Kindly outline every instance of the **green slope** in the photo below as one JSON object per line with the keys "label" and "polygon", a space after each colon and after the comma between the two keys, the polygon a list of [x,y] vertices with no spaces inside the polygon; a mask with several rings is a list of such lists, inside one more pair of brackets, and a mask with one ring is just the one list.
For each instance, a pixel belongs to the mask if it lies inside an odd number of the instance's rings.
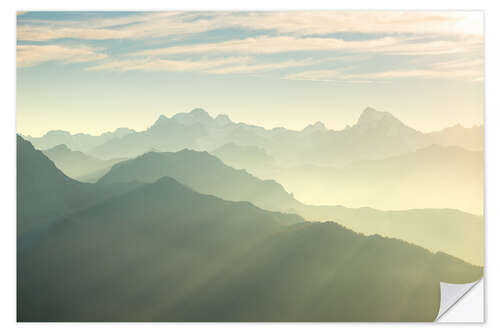
{"label": "green slope", "polygon": [[199,194],[170,178],[163,178],[156,183],[147,185],[66,218],[51,226],[40,241],[18,258],[18,319],[22,321],[99,320],[150,320],[155,306],[164,307],[183,297],[191,290],[223,268],[227,263],[251,248],[257,241],[277,231],[283,225],[302,222],[300,217],[261,210],[246,202],[227,202],[212,196]]}
{"label": "green slope", "polygon": [[18,321],[305,321],[394,320],[431,321],[436,315],[439,302],[439,281],[468,282],[478,279],[483,270],[446,255],[432,254],[426,250],[397,240],[362,236],[333,223],[301,223],[300,217],[261,210],[246,202],[227,202],[212,196],[199,194],[170,178],[162,178],[158,182],[146,185],[63,219],[52,225],[43,238],[31,249],[18,258]]}
{"label": "green slope", "polygon": [[175,306],[175,315],[186,321],[404,321],[433,321],[438,313],[440,301],[439,282],[462,283],[476,280],[482,275],[481,269],[442,253],[433,254],[422,248],[398,240],[374,236],[367,237],[357,234],[334,223],[307,223],[290,227],[286,230],[271,236],[200,288],[189,297]]}
{"label": "green slope", "polygon": [[286,192],[280,184],[270,180],[263,181],[242,170],[237,170],[225,165],[217,158],[207,153],[184,149],[175,153],[168,152],[162,153],[150,152],[133,159],[115,164],[109,172],[98,181],[98,183],[105,184],[130,181],[153,182],[165,176],[171,177],[201,193],[211,194],[226,200],[239,201],[248,201],[264,209],[279,210],[284,210],[296,204],[292,196]]}
{"label": "green slope", "polygon": [[91,206],[106,199],[134,188],[138,184],[129,184],[97,185],[80,183],[68,177],[63,173],[41,152],[34,149],[32,144],[17,135],[17,235],[39,231],[55,220],[74,212]]}
{"label": "green slope", "polygon": [[319,206],[305,205],[296,200],[280,185],[273,181],[264,181],[247,173],[243,170],[236,170],[225,165],[218,159],[206,153],[186,150],[173,153],[147,153],[137,158],[116,164],[98,183],[107,183],[133,181],[152,182],[164,176],[172,177],[199,192],[214,195],[227,200],[240,201],[248,201],[259,207],[271,210],[296,213],[311,221],[335,221],[358,232],[399,238],[434,251],[443,251],[477,265],[483,265],[483,217],[450,209],[427,209],[392,211],[384,211],[367,208],[353,209],[340,206]]}
{"label": "green slope", "polygon": [[99,159],[78,151],[74,151],[62,144],[41,152],[54,162],[56,166],[68,176],[79,181],[96,181],[103,175],[115,164],[121,161],[123,159],[105,160]]}
{"label": "green slope", "polygon": [[310,220],[319,221],[337,221],[348,228],[368,235],[375,234],[398,238],[424,247],[434,252],[441,251],[458,257],[473,264],[482,266],[484,261],[484,228],[483,217],[451,209],[418,209],[395,211],[383,211],[370,208],[348,208],[341,206],[303,206],[297,208],[296,212]]}

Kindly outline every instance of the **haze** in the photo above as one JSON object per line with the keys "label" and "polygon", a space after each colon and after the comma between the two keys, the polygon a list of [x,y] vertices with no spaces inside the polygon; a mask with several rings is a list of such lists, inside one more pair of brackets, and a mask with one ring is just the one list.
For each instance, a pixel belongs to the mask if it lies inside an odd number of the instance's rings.
{"label": "haze", "polygon": [[484,275],[484,195],[483,56],[482,12],[319,12],[24,12],[17,15],[17,148],[16,152],[17,280],[17,320],[21,322],[349,322],[434,321],[439,313],[441,283],[473,283]]}

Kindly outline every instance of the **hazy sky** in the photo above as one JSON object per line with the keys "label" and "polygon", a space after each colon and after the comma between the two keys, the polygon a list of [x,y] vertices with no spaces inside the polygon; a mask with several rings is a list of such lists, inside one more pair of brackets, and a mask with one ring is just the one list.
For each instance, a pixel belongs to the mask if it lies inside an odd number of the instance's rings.
{"label": "hazy sky", "polygon": [[160,114],[171,115],[200,107],[214,115],[224,113],[234,120],[270,127],[282,126],[298,130],[320,119],[330,128],[339,129],[355,122],[364,108],[368,106],[392,113],[409,125],[423,131],[435,130],[458,123],[468,127],[483,122],[483,18],[482,12],[367,12],[331,11],[293,12],[37,12],[17,13],[17,129],[20,133],[38,136],[51,129],[59,129],[96,134],[119,127],[127,127],[141,130],[151,125]]}

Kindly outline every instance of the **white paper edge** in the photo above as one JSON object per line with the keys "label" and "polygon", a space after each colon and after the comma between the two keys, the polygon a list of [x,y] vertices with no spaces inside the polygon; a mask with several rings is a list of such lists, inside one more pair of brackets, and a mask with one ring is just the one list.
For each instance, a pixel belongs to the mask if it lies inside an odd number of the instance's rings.
{"label": "white paper edge", "polygon": [[484,279],[479,279],[481,280],[466,284],[451,284],[440,282],[441,294],[448,296],[446,300],[441,299],[440,309],[436,320],[437,322],[460,323],[480,323],[484,322]]}

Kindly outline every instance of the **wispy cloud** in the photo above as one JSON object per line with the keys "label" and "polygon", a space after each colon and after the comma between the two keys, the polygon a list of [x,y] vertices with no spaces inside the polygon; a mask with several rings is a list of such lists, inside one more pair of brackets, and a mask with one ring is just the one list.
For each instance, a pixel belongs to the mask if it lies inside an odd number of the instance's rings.
{"label": "wispy cloud", "polygon": [[399,34],[403,33],[434,34],[461,34],[482,35],[482,12],[416,12],[408,11],[404,12],[390,11],[377,12],[369,11],[309,11],[307,12],[278,12],[254,13],[238,19],[232,24],[248,27],[257,27],[261,29],[275,29],[283,33],[292,33],[300,35],[329,34],[339,32],[384,33]]}
{"label": "wispy cloud", "polygon": [[[111,17],[82,13],[79,19],[65,20],[35,19],[33,15],[18,16],[17,37],[22,43],[17,48],[17,63],[19,67],[33,66],[50,61],[65,63],[90,62],[86,70],[200,72],[216,74],[244,73],[251,74],[285,69],[289,69],[286,79],[300,80],[367,82],[371,80],[381,80],[403,78],[462,78],[474,80],[482,76],[482,70],[475,61],[482,57],[483,40],[482,35],[482,12],[411,12],[307,11],[285,12],[143,12]],[[375,72],[373,66],[357,68],[358,72],[352,74],[347,68],[356,64],[357,58],[366,55],[376,57],[393,57],[419,59],[415,68],[398,69],[397,64],[389,71]],[[239,28],[213,42],[206,42],[199,33],[230,28]],[[118,52],[107,52],[106,46],[112,47],[108,40],[128,41],[125,48],[120,48]],[[342,69],[333,66],[331,60],[334,56],[347,57]],[[68,38],[78,42],[80,46],[66,45]],[[241,32],[241,28],[252,32],[253,38]],[[354,34],[348,39],[343,33]],[[150,48],[152,40],[157,48]],[[98,44],[100,49],[88,46]]]}
{"label": "wispy cloud", "polygon": [[483,60],[481,56],[480,58],[472,59],[454,59],[452,60],[435,63],[434,66],[437,67],[448,69],[465,68],[474,68],[478,69],[482,68],[483,64]]}
{"label": "wispy cloud", "polygon": [[117,18],[93,19],[82,21],[48,22],[33,20],[24,22],[17,28],[19,40],[44,41],[62,38],[95,39],[121,39],[156,38],[180,34],[198,33],[211,30],[237,27],[257,30],[261,29],[274,30],[280,33],[291,34],[299,36],[336,33],[342,32],[379,33],[399,34],[404,33],[461,35],[482,35],[482,12],[367,12],[323,11],[293,12],[158,12],[140,13]]}
{"label": "wispy cloud", "polygon": [[172,18],[181,14],[174,12],[159,12],[157,13],[141,13],[134,15],[129,15],[122,17],[78,20],[72,21],[30,20],[25,20],[18,22],[17,31],[17,36],[18,40],[29,41],[49,41],[58,39],[69,38],[87,40],[93,40],[136,39],[160,37],[190,32],[194,33],[206,30],[206,27],[195,28],[195,27]]}
{"label": "wispy cloud", "polygon": [[401,70],[394,70],[368,73],[352,74],[336,70],[327,70],[307,71],[291,74],[286,76],[285,79],[331,82],[369,83],[370,82],[383,80],[416,78],[419,79],[439,79],[460,78],[464,78],[474,82],[479,81],[482,77],[483,74],[481,70],[473,70],[469,69],[461,70],[451,70],[425,69],[403,69]]}
{"label": "wispy cloud", "polygon": [[449,71],[426,69],[413,69],[409,70],[400,70],[388,71],[376,73],[368,74],[356,75],[353,77],[361,77],[371,79],[384,79],[407,78],[422,78],[426,79],[443,78],[455,78],[460,77],[471,78],[475,78],[482,74],[478,71],[474,70],[459,70]]}
{"label": "wispy cloud", "polygon": [[294,68],[307,66],[315,64],[319,62],[318,60],[308,59],[301,60],[292,60],[279,62],[257,63],[249,64],[245,64],[238,66],[230,66],[219,68],[214,69],[207,72],[217,74],[222,74],[245,73],[252,73],[252,74],[272,71],[281,69],[290,68]]}
{"label": "wispy cloud", "polygon": [[321,61],[312,59],[290,60],[278,62],[270,62],[260,63],[251,57],[239,56],[241,57],[229,57],[207,58],[192,60],[146,59],[139,59],[135,58],[131,59],[113,60],[91,66],[86,69],[91,71],[95,70],[126,71],[160,71],[183,72],[200,72],[216,74],[226,74],[245,73],[252,74],[272,71],[287,68],[294,68],[307,66],[319,63]]}
{"label": "wispy cloud", "polygon": [[260,36],[260,37],[226,41],[217,43],[210,43],[176,46],[146,50],[134,53],[137,56],[164,56],[182,54],[203,54],[214,53],[218,54],[229,53],[260,54],[271,54],[292,52],[323,51],[342,51],[395,54],[402,55],[421,55],[444,54],[461,53],[479,49],[483,45],[479,41],[472,39],[437,41],[418,40],[414,38],[385,37],[376,39],[349,41],[337,38],[300,38],[292,36]]}
{"label": "wispy cloud", "polygon": [[17,45],[16,50],[16,62],[18,67],[27,67],[50,61],[59,61],[65,63],[74,63],[89,62],[104,59],[108,57],[106,54],[102,53],[95,49],[84,46],[74,47],[68,47],[57,45]]}
{"label": "wispy cloud", "polygon": [[[334,52],[341,55],[336,57],[355,63],[361,54],[365,57],[369,54],[379,54],[413,56],[447,55],[462,54],[477,52],[481,49],[482,45],[474,39],[466,39],[446,41],[435,40],[431,41],[409,38],[386,37],[375,39],[366,40],[348,41],[336,38],[301,38],[293,36],[259,36],[259,37],[236,40],[232,40],[215,43],[203,43],[145,50],[124,55],[131,58],[121,64],[126,68],[128,62],[134,63],[138,62],[145,63],[141,66],[134,66],[134,69],[149,68],[169,68],[158,65],[164,63],[171,63],[170,57],[181,56],[185,57],[204,56],[230,57],[247,55],[251,56],[270,55],[289,53],[302,53],[310,58],[306,59],[283,61],[278,63],[267,60],[259,60],[259,63],[249,64],[212,69],[208,72],[220,74],[237,73],[255,73],[274,69],[301,67],[321,63],[329,63],[334,57],[310,57],[310,52]],[[189,70],[199,67],[206,71],[207,66],[181,66]],[[315,71],[311,73],[326,73]]]}
{"label": "wispy cloud", "polygon": [[179,60],[157,59],[132,59],[114,60],[89,67],[86,70],[101,70],[124,71],[132,71],[136,70],[149,71],[172,71],[176,72],[189,71],[203,71],[212,70],[226,65],[243,64],[249,61],[249,57],[226,57],[228,58],[207,59],[194,61],[190,60]]}

